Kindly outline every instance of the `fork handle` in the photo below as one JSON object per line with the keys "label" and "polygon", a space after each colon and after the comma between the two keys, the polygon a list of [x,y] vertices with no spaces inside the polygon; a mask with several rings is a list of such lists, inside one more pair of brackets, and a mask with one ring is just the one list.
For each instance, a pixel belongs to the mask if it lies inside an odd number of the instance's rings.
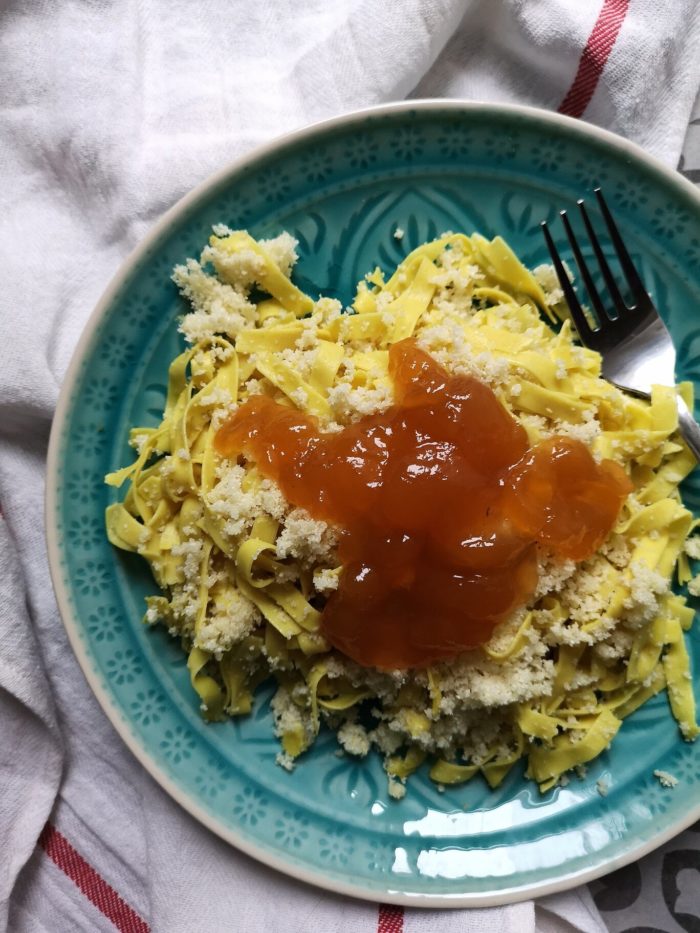
{"label": "fork handle", "polygon": [[693,416],[685,402],[679,393],[677,396],[677,403],[679,419],[678,424],[679,431],[686,443],[698,462],[700,462],[700,426]]}

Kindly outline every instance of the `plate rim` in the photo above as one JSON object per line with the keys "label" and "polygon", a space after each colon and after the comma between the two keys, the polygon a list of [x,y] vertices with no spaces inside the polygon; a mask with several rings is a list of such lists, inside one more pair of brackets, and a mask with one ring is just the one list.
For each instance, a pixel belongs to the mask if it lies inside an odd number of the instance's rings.
{"label": "plate rim", "polygon": [[503,103],[487,103],[461,99],[428,98],[387,103],[350,111],[294,129],[258,146],[209,175],[181,197],[161,217],[120,263],[83,327],[61,386],[52,422],[47,454],[44,505],[45,534],[50,574],[61,620],[79,665],[94,696],[116,732],[139,763],[180,806],[213,833],[243,853],[280,872],[318,888],[371,902],[423,908],[476,908],[505,905],[565,891],[594,880],[645,857],[700,819],[700,802],[651,837],[593,867],[560,874],[557,878],[501,888],[495,892],[426,894],[403,891],[388,885],[384,890],[338,880],[287,861],[219,823],[172,780],[130,730],[121,708],[101,683],[80,633],[61,568],[61,552],[56,518],[60,444],[83,361],[105,315],[125,281],[167,229],[180,216],[230,176],[288,146],[330,129],[343,127],[370,117],[413,112],[449,111],[524,117],[567,130],[582,138],[597,139],[633,160],[640,161],[700,208],[700,192],[688,179],[631,141],[601,127],[537,107]]}

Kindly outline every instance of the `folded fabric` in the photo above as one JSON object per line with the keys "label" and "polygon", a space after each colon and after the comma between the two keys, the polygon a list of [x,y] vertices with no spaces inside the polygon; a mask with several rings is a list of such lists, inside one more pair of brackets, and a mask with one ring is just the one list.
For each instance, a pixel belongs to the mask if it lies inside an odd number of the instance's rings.
{"label": "folded fabric", "polygon": [[260,0],[257,4],[175,0],[95,0],[89,3],[6,3],[1,14],[0,122],[3,132],[0,214],[4,227],[0,387],[0,642],[0,743],[4,792],[0,800],[0,930],[180,931],[235,930],[336,931],[602,930],[602,922],[586,890],[488,911],[423,912],[365,904],[314,889],[273,872],[226,845],[182,811],[132,758],[93,699],[65,637],[51,590],[43,537],[44,456],[53,409],[71,354],[89,313],[121,261],[166,208],[209,173],[283,131],[344,111],[405,97],[446,96],[537,105],[583,117],[627,136],[670,164],[676,164],[699,82],[700,8],[691,0],[678,0],[660,13],[656,0],[498,0],[405,0],[401,2]]}

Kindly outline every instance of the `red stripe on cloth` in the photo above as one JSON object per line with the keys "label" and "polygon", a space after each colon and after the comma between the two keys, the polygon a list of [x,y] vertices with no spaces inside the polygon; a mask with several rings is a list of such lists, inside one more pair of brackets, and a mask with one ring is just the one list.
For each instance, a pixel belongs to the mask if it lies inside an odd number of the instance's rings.
{"label": "red stripe on cloth", "polygon": [[567,94],[558,109],[560,113],[578,118],[582,116],[594,93],[610,53],[617,39],[629,6],[629,0],[605,0],[583,51],[575,78]]}
{"label": "red stripe on cloth", "polygon": [[39,838],[38,843],[48,856],[75,884],[87,899],[91,901],[114,925],[122,933],[150,933],[150,927],[98,873],[54,826],[47,822]]}
{"label": "red stripe on cloth", "polygon": [[389,905],[379,905],[377,933],[403,933],[404,925],[404,911],[402,907]]}

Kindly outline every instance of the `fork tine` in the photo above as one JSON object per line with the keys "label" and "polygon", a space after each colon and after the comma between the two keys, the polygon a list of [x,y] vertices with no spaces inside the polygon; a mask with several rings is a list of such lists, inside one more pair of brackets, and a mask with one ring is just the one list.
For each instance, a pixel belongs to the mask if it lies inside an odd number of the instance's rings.
{"label": "fork tine", "polygon": [[600,268],[602,273],[614,307],[619,313],[626,308],[626,304],[620,292],[614,277],[600,245],[599,240],[594,230],[584,203],[583,199],[579,199],[577,203],[579,207],[586,229],[589,239],[592,245]]}
{"label": "fork tine", "polygon": [[567,211],[561,210],[560,215],[570,244],[583,281],[596,313],[600,326],[602,326],[607,317],[604,306],[581,251],[568,218]]}
{"label": "fork tine", "polygon": [[635,299],[646,298],[647,294],[642,281],[626,248],[608,207],[600,188],[596,188],[595,193],[602,213],[609,231],[618,259],[626,277]]}
{"label": "fork tine", "polygon": [[573,320],[582,342],[591,347],[597,342],[596,334],[591,328],[561,260],[560,256],[554,244],[546,221],[542,221],[541,225],[549,252],[553,263],[556,274],[565,297]]}

